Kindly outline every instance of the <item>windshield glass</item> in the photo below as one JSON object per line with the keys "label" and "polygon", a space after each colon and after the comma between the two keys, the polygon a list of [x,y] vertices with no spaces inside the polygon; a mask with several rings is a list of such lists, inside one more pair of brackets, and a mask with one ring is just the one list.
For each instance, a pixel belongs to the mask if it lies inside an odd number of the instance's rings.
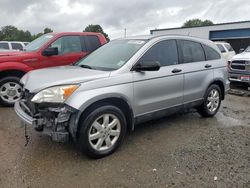
{"label": "windshield glass", "polygon": [[43,35],[33,41],[26,46],[25,46],[24,50],[27,51],[35,51],[39,49],[40,48],[52,38],[53,38],[53,35],[51,34],[47,34]]}
{"label": "windshield glass", "polygon": [[85,58],[79,61],[76,65],[81,66],[84,68],[87,68],[107,71],[112,70],[116,70],[123,66],[146,42],[146,40],[114,40],[116,41],[112,41],[98,49]]}
{"label": "windshield glass", "polygon": [[244,51],[246,52],[250,52],[250,46]]}

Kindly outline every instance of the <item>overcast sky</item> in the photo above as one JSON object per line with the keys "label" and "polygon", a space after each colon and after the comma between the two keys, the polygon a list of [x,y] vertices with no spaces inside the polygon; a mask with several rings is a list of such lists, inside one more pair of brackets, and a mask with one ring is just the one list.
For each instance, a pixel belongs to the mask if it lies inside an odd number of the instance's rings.
{"label": "overcast sky", "polygon": [[82,31],[88,24],[100,24],[111,39],[122,37],[124,34],[124,28],[127,28],[127,35],[149,34],[150,29],[161,28],[180,27],[186,20],[194,18],[209,19],[215,23],[219,23],[250,20],[250,5],[249,0],[38,0],[0,0],[0,27],[7,25],[13,25],[21,29],[30,31],[34,34],[42,31],[46,26],[56,31]]}

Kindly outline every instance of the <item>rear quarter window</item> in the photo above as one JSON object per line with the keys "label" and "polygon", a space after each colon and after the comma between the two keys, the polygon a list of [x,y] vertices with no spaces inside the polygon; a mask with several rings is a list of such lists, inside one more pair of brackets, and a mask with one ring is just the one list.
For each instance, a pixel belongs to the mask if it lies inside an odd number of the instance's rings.
{"label": "rear quarter window", "polygon": [[221,57],[219,53],[217,51],[210,47],[206,45],[202,45],[204,49],[206,57],[206,60],[214,60],[222,58]]}
{"label": "rear quarter window", "polygon": [[95,50],[101,46],[101,44],[98,37],[93,35],[86,35],[88,36],[84,36],[85,48],[87,52],[91,52]]}

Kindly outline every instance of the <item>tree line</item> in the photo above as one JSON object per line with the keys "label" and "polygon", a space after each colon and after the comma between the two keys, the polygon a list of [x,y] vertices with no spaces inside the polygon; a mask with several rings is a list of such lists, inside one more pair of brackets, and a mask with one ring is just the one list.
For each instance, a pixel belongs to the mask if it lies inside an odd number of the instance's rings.
{"label": "tree line", "polygon": [[36,34],[32,35],[30,31],[26,30],[26,31],[19,29],[16,27],[11,25],[7,25],[7,26],[2,27],[0,31],[0,41],[18,41],[29,42],[37,38],[46,33],[54,32],[53,31],[53,30],[49,28],[45,28],[43,32]]}
{"label": "tree line", "polygon": [[[2,27],[0,31],[0,41],[15,41],[30,42],[34,40],[44,34],[48,33],[53,32],[53,30],[49,28],[46,27],[42,32],[32,35],[30,31],[26,30],[26,31],[19,29],[16,27],[11,25],[7,25],[7,26]],[[96,24],[96,25],[91,24],[87,26],[83,31],[90,32],[98,32],[103,34],[107,40],[108,41],[110,40],[107,33],[105,33],[100,25]]]}

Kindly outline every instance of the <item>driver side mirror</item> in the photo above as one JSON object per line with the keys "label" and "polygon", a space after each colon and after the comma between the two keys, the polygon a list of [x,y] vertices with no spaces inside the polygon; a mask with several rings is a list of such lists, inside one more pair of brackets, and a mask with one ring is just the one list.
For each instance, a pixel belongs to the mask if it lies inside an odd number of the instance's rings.
{"label": "driver side mirror", "polygon": [[43,56],[47,56],[58,55],[58,48],[56,47],[50,47],[46,48],[45,50],[43,50],[42,54]]}
{"label": "driver side mirror", "polygon": [[138,63],[134,66],[133,70],[138,72],[143,71],[158,71],[160,68],[160,63],[157,61],[142,61]]}

